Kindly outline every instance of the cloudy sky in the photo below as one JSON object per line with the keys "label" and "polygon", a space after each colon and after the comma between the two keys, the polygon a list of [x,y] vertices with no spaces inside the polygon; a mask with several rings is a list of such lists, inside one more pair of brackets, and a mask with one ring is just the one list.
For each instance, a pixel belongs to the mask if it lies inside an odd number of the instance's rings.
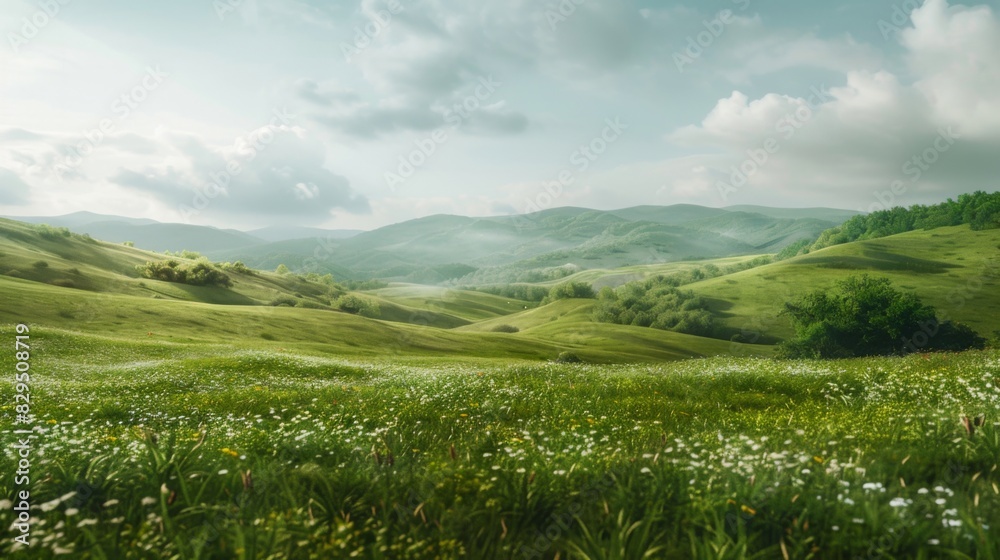
{"label": "cloudy sky", "polygon": [[1000,160],[1000,0],[962,5],[944,0],[848,0],[836,3],[765,0],[549,0],[175,0],[168,2],[109,0],[0,0],[0,215],[57,215],[81,210],[237,228],[284,224],[366,229],[431,214],[494,215],[567,205],[607,209],[643,204],[822,206],[868,210],[887,204],[929,203],[972,190],[997,190]]}

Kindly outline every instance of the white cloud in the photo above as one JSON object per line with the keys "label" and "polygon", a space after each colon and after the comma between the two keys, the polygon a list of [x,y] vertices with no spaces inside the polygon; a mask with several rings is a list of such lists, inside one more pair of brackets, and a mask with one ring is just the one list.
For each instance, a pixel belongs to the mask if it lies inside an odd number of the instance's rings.
{"label": "white cloud", "polygon": [[[913,27],[900,34],[915,79],[908,84],[886,71],[849,71],[844,86],[830,88],[827,97],[804,98],[772,93],[753,99],[738,91],[720,100],[699,125],[681,128],[667,137],[673,142],[687,146],[698,145],[714,151],[694,157],[694,163],[665,181],[673,186],[663,191],[686,198],[701,190],[702,201],[711,203],[762,202],[789,206],[820,203],[841,207],[854,200],[857,207],[868,208],[874,192],[888,190],[896,180],[905,187],[893,202],[904,205],[935,200],[976,189],[996,188],[998,160],[984,155],[1000,148],[1000,64],[995,54],[1000,51],[1000,25],[989,8],[950,8],[945,0],[930,0],[913,14]],[[747,185],[728,190],[733,170],[749,170]],[[765,153],[765,142],[769,142],[773,153]]]}

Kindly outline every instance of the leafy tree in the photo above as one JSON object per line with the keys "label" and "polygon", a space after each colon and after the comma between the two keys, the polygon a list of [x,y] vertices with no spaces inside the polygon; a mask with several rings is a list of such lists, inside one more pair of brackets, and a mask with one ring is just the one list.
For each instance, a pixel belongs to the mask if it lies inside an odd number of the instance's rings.
{"label": "leafy tree", "polygon": [[280,275],[285,275],[290,274],[290,270],[286,265],[282,263],[283,264],[279,264],[275,270],[275,274],[276,273]]}
{"label": "leafy tree", "polygon": [[793,302],[786,303],[784,313],[791,316],[797,336],[782,345],[779,353],[786,357],[837,358],[861,356],[902,354],[920,350],[960,350],[983,347],[986,341],[966,326],[939,320],[934,309],[922,303],[915,295],[896,290],[887,278],[878,278],[865,275],[851,277],[837,284],[840,293],[817,290]]}

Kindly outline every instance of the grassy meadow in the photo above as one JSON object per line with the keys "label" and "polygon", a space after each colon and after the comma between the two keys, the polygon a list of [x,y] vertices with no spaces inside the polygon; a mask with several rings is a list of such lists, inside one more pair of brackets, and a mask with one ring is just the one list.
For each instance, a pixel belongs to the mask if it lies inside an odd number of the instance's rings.
{"label": "grassy meadow", "polygon": [[[1000,233],[957,226],[847,244],[683,286],[708,299],[719,321],[743,333],[742,342],[593,321],[594,299],[565,299],[543,304],[467,290],[399,283],[354,293],[378,304],[378,317],[364,317],[334,308],[342,288],[320,277],[266,272],[232,273],[232,288],[193,286],[139,277],[136,266],[165,255],[0,220],[0,336],[5,341],[0,360],[13,388],[20,362],[30,363],[30,423],[18,418],[18,400],[0,404],[1,470],[13,474],[20,469],[20,429],[33,431],[27,482],[11,475],[0,478],[0,525],[10,528],[0,546],[2,557],[227,559],[286,558],[522,558],[607,560],[641,558],[998,558],[1000,548],[1000,350],[827,361],[772,360],[774,345],[792,330],[776,312],[781,302],[859,271],[876,272],[988,335],[1000,308],[995,262]],[[730,258],[582,272],[576,279],[609,284],[713,264],[726,266],[749,258]],[[20,491],[30,490],[31,547],[15,542]],[[19,323],[28,325],[27,349],[15,349]],[[570,352],[583,363],[559,363]]]}
{"label": "grassy meadow", "polygon": [[[994,351],[825,362],[782,362],[753,358],[719,358],[650,365],[567,365],[485,360],[348,360],[306,353],[240,347],[120,340],[37,327],[31,331],[32,398],[39,452],[32,461],[33,546],[28,557],[119,558],[836,558],[992,558],[1000,554],[1000,474],[996,465],[1000,456],[1000,354]],[[964,415],[986,415],[987,421],[970,436],[958,421]],[[1,547],[5,557],[23,557],[7,538]],[[0,480],[1,495],[15,494],[12,477]],[[14,522],[10,504],[3,504],[0,524]],[[4,472],[17,470],[9,452],[0,459]],[[12,449],[15,437],[4,430],[4,449]],[[9,352],[2,361],[9,372],[15,363]]]}

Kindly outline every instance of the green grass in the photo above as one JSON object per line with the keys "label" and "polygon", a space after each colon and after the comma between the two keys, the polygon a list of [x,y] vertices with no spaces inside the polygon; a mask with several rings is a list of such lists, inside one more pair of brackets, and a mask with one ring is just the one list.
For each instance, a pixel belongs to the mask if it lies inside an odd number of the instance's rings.
{"label": "green grass", "polygon": [[[824,362],[723,358],[641,366],[561,365],[455,359],[419,364],[387,359],[344,359],[270,349],[87,336],[36,326],[31,333],[31,397],[38,433],[31,467],[32,549],[16,550],[8,537],[0,545],[4,557],[50,558],[59,551],[73,558],[641,558],[782,558],[892,557],[996,558],[1000,551],[1000,471],[1000,353],[990,352]],[[3,404],[1,470],[14,472],[12,404]],[[959,424],[959,416],[985,414],[986,424],[970,437]],[[0,478],[0,499],[15,496],[14,477]],[[4,371],[14,371],[13,351],[0,355]],[[11,526],[13,511],[0,507],[0,525]],[[9,323],[0,336],[13,341]]]}
{"label": "green grass", "polygon": [[535,305],[534,303],[480,292],[411,284],[395,284],[390,287],[370,292],[383,300],[400,304],[416,309],[427,310],[444,313],[473,322],[519,312]]}

